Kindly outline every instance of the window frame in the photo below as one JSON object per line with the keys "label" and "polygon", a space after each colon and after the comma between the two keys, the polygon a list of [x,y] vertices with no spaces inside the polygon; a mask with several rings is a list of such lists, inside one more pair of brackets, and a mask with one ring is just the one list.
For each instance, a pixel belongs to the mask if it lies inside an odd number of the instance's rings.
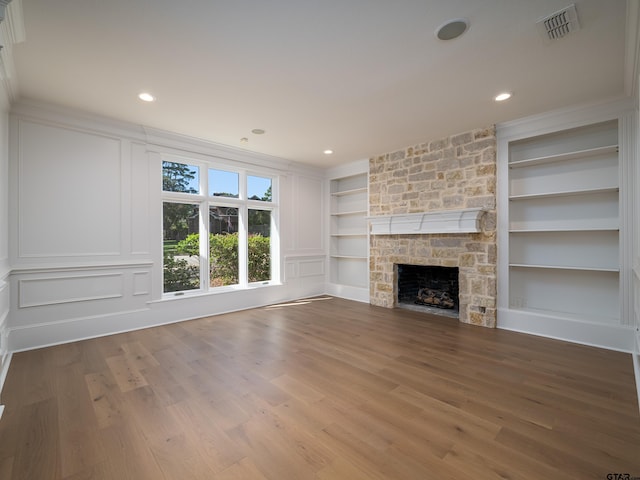
{"label": "window frame", "polygon": [[[262,287],[281,285],[280,270],[279,204],[279,176],[278,172],[234,165],[217,158],[205,161],[187,157],[168,155],[161,155],[161,170],[165,162],[185,164],[199,169],[198,193],[165,191],[160,181],[161,196],[160,207],[166,202],[199,205],[199,239],[200,289],[164,292],[164,268],[161,269],[161,290],[163,298],[168,298],[207,294],[213,294]],[[238,208],[238,284],[215,287],[210,287],[209,235],[210,231],[209,210],[211,206]],[[248,282],[248,230],[249,210],[259,210],[270,211],[270,281]],[[238,173],[239,185],[239,198],[209,195],[209,169]],[[255,200],[248,199],[247,184],[248,175],[271,179],[271,201]],[[160,265],[165,265],[162,258]],[[161,235],[161,242],[165,237]]]}

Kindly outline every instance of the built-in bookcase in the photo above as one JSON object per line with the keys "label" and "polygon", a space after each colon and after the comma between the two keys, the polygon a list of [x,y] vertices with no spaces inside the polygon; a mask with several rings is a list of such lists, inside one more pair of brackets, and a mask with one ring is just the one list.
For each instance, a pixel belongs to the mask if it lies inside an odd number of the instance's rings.
{"label": "built-in bookcase", "polygon": [[508,147],[508,242],[509,308],[590,322],[620,324],[620,216],[618,120],[604,122],[511,142]]}
{"label": "built-in bookcase", "polygon": [[366,218],[368,211],[368,173],[363,173],[330,180],[330,283],[360,288],[368,288],[368,226]]}

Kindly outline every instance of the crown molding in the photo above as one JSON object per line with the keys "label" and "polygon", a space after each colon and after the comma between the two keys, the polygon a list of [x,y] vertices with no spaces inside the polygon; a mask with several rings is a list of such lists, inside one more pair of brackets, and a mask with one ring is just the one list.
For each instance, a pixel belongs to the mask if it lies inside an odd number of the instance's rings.
{"label": "crown molding", "polygon": [[12,1],[10,0],[0,0],[0,22],[4,20],[6,12],[6,9],[7,5]]}
{"label": "crown molding", "polygon": [[12,103],[19,98],[18,84],[13,55],[13,45],[24,41],[26,37],[22,4],[22,0],[0,0],[0,79],[10,103]]}
{"label": "crown molding", "polygon": [[638,71],[640,60],[640,0],[627,0],[627,7],[625,33],[624,81],[624,91],[626,96],[635,97],[638,93]]}

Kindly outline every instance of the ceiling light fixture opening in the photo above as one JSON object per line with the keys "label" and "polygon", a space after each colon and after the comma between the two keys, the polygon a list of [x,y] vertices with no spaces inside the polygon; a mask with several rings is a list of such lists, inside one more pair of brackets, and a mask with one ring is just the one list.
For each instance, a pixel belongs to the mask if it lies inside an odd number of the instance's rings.
{"label": "ceiling light fixture opening", "polygon": [[508,92],[502,92],[494,97],[494,100],[497,102],[501,102],[509,99],[512,97],[512,93]]}
{"label": "ceiling light fixture opening", "polygon": [[468,30],[469,24],[466,20],[462,19],[455,19],[447,22],[438,28],[435,33],[437,38],[444,41],[451,40],[459,37]]}
{"label": "ceiling light fixture opening", "polygon": [[329,149],[326,149],[322,152],[326,155],[330,155],[334,153],[333,150]]}
{"label": "ceiling light fixture opening", "polygon": [[139,99],[145,102],[151,102],[155,101],[155,97],[152,94],[145,92],[141,93],[138,96]]}
{"label": "ceiling light fixture opening", "polygon": [[260,129],[256,128],[257,129],[253,129],[251,132],[256,135],[261,135],[265,133],[265,131],[264,129]]}

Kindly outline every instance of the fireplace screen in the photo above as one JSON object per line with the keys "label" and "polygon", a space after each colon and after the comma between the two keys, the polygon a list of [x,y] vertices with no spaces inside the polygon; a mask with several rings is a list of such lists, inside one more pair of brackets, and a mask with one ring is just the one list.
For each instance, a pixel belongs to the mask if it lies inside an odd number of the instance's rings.
{"label": "fireplace screen", "polygon": [[411,305],[458,312],[459,307],[459,300],[458,267],[424,266],[398,264],[397,268],[398,274],[398,306]]}

